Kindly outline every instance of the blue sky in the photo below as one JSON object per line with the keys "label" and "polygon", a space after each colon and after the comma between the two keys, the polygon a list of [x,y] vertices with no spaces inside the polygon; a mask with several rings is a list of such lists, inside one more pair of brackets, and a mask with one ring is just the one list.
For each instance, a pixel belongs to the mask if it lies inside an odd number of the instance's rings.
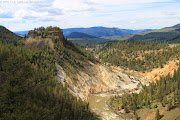
{"label": "blue sky", "polygon": [[43,26],[57,26],[62,28],[85,27],[101,26],[108,27],[115,27],[127,29],[148,29],[150,28],[157,29],[174,25],[180,23],[180,0],[0,0],[0,25],[4,25],[4,26],[13,31],[20,31],[34,29],[32,28]]}

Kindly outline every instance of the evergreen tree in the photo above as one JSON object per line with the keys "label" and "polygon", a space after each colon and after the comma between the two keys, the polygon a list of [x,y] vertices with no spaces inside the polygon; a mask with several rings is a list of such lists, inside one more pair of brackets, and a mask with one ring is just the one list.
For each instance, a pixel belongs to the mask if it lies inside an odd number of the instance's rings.
{"label": "evergreen tree", "polygon": [[157,108],[155,120],[160,120],[159,108],[158,110]]}
{"label": "evergreen tree", "polygon": [[136,112],[135,113],[135,119],[138,120],[140,119],[138,116]]}
{"label": "evergreen tree", "polygon": [[129,109],[126,107],[124,107],[125,112],[128,113],[129,113]]}
{"label": "evergreen tree", "polygon": [[172,107],[172,101],[170,100],[167,107],[167,110],[170,111]]}

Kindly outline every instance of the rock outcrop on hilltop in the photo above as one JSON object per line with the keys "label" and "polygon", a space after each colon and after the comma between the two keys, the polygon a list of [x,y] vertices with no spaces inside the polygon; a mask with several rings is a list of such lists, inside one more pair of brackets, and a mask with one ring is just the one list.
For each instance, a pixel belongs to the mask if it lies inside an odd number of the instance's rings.
{"label": "rock outcrop on hilltop", "polygon": [[64,36],[62,30],[60,28],[56,27],[47,27],[46,29],[42,27],[43,28],[38,28],[34,30],[29,31],[27,36],[25,36],[25,40],[24,43],[26,47],[34,47],[36,46],[41,47],[47,45],[51,48],[53,49],[54,47],[54,43],[58,41],[62,41],[64,40]]}
{"label": "rock outcrop on hilltop", "polygon": [[27,34],[27,38],[29,38],[34,39],[39,37],[44,38],[50,38],[55,37],[57,39],[61,39],[62,40],[64,36],[63,33],[64,32],[58,31],[46,31],[48,32],[41,31],[43,32],[39,31],[29,31],[28,36]]}

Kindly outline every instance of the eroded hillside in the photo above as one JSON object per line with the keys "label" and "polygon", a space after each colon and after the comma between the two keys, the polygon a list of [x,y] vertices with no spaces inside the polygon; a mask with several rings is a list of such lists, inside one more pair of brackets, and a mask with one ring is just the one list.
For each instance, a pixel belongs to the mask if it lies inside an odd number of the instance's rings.
{"label": "eroded hillside", "polygon": [[66,81],[70,87],[72,91],[76,96],[81,98],[85,100],[90,96],[97,93],[105,92],[109,92],[116,93],[125,91],[127,92],[137,90],[140,88],[141,88],[141,83],[146,84],[150,81],[144,77],[138,78],[128,75],[117,69],[112,69],[112,68],[105,65],[89,63],[85,68],[83,71],[80,71],[77,73],[75,78],[72,78],[66,75],[66,74],[63,70],[59,65],[57,65],[58,71],[58,80],[62,82]]}

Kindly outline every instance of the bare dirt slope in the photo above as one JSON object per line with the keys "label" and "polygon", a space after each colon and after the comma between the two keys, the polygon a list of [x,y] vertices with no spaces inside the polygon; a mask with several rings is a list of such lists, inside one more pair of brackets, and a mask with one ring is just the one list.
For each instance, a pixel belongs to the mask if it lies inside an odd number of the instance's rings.
{"label": "bare dirt slope", "polygon": [[161,76],[167,76],[168,74],[173,75],[174,74],[174,70],[177,70],[178,69],[178,65],[175,63],[179,63],[179,60],[174,60],[176,61],[172,60],[174,61],[169,61],[168,64],[164,65],[163,68],[158,68],[154,69],[150,72],[141,73],[139,74],[147,78],[148,79],[152,79],[153,82],[155,82],[155,81],[160,79]]}

